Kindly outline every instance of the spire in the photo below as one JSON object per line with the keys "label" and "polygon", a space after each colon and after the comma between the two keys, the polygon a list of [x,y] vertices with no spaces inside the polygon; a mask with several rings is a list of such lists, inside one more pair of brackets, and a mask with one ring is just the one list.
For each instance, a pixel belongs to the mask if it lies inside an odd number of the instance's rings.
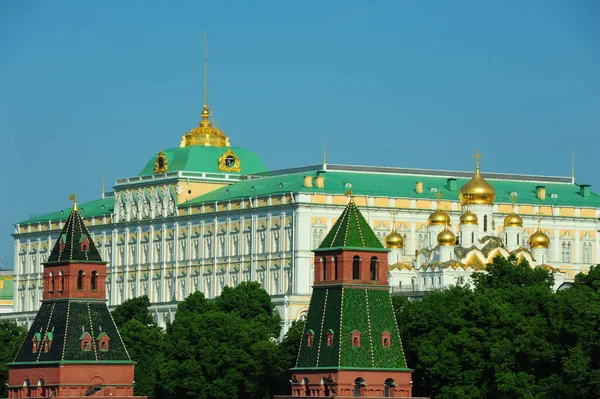
{"label": "spire", "polygon": [[317,250],[329,250],[332,248],[356,248],[374,250],[383,250],[383,246],[355,204],[352,196],[348,204]]}
{"label": "spire", "polygon": [[47,263],[55,262],[74,261],[85,261],[102,262],[102,259],[82,218],[78,210],[75,193],[68,198],[73,201],[73,208],[48,258]]}
{"label": "spire", "polygon": [[478,148],[475,155],[472,157],[476,159],[476,175],[479,175],[480,173],[480,159],[484,158],[483,157],[482,154],[481,156]]}

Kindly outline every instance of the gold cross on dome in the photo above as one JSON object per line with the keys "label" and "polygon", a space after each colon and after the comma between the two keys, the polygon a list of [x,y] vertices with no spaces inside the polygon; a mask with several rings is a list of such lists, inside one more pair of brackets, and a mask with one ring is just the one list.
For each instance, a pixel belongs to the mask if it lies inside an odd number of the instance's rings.
{"label": "gold cross on dome", "polygon": [[474,158],[476,159],[476,167],[479,168],[480,166],[480,159],[484,158],[483,157],[480,153],[479,148],[478,150],[477,148],[475,156],[474,154],[473,157]]}
{"label": "gold cross on dome", "polygon": [[514,213],[515,204],[517,201],[517,195],[514,193],[513,192],[510,196],[510,200],[512,204],[512,207]]}

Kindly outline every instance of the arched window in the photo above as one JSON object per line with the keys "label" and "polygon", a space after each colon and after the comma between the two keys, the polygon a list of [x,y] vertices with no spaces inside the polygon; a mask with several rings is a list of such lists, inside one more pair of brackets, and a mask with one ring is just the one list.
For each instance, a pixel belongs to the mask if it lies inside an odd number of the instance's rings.
{"label": "arched window", "polygon": [[396,385],[394,380],[390,378],[389,378],[385,380],[384,385],[384,397],[392,397],[392,390],[395,385]]}
{"label": "arched window", "polygon": [[407,235],[405,232],[403,235],[403,240],[404,244],[402,248],[402,254],[405,255],[407,254],[408,240]]}
{"label": "arched window", "polygon": [[487,232],[488,228],[487,229],[488,219],[487,215],[484,215],[483,226],[484,233],[485,232]]}
{"label": "arched window", "polygon": [[97,271],[93,271],[91,275],[91,290],[95,291],[97,290],[98,282],[98,273]]}
{"label": "arched window", "polygon": [[378,265],[379,261],[378,257],[373,257],[371,258],[370,263],[370,279],[373,281],[378,280]]}
{"label": "arched window", "polygon": [[322,269],[321,281],[323,281],[327,280],[327,261],[326,257],[321,257]]}
{"label": "arched window", "polygon": [[310,396],[310,384],[308,378],[305,377],[302,381],[302,382],[304,389],[304,396]]}
{"label": "arched window", "polygon": [[359,280],[360,278],[360,266],[361,260],[360,256],[356,255],[353,258],[353,279],[355,280]]}
{"label": "arched window", "polygon": [[58,291],[61,292],[63,291],[64,285],[64,276],[62,271],[63,270],[59,271],[59,282]]}
{"label": "arched window", "polygon": [[474,233],[473,231],[471,234],[471,243],[473,244],[475,240]]}
{"label": "arched window", "polygon": [[338,278],[338,260],[337,256],[333,256],[334,272],[334,280],[337,280]]}
{"label": "arched window", "polygon": [[516,242],[517,240],[517,245],[520,245],[520,235],[521,234],[517,233],[517,238]]}
{"label": "arched window", "polygon": [[37,393],[42,397],[46,397],[45,384],[43,377],[42,379],[41,377],[38,381],[37,385],[40,392]]}
{"label": "arched window", "polygon": [[78,290],[82,290],[84,281],[83,281],[85,273],[82,269],[78,272],[77,283],[77,288]]}
{"label": "arched window", "polygon": [[363,378],[359,377],[354,382],[354,387],[353,396],[356,397],[360,397],[364,396],[364,390],[365,382]]}
{"label": "arched window", "polygon": [[31,388],[29,379],[25,379],[23,384],[25,397],[31,397]]}
{"label": "arched window", "polygon": [[49,274],[49,292],[54,292],[55,286],[54,274],[55,273],[51,272]]}

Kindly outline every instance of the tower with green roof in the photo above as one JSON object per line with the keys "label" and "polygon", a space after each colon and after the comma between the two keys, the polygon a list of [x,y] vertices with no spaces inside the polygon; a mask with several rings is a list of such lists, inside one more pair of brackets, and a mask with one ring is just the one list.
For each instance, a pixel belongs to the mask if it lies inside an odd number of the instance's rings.
{"label": "tower with green roof", "polygon": [[32,397],[79,397],[91,395],[98,397],[108,396],[133,397],[134,363],[130,358],[107,306],[105,290],[106,264],[102,259],[75,204],[44,266],[43,277],[44,287],[42,304],[14,361],[9,364],[9,381],[8,386],[9,398]]}
{"label": "tower with green roof", "polygon": [[292,378],[292,396],[354,396],[411,397],[411,370],[407,366],[389,292],[387,276],[387,250],[382,245],[355,204],[352,198],[318,249],[314,250],[315,280],[304,332]]}

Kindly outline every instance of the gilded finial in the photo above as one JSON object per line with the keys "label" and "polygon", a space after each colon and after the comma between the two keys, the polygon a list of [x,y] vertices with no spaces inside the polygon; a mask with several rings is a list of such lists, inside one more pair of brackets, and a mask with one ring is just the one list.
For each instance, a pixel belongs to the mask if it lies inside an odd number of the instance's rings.
{"label": "gilded finial", "polygon": [[440,209],[441,200],[443,196],[443,192],[442,194],[439,190],[439,188],[436,194],[437,200],[437,209]]}
{"label": "gilded finial", "polygon": [[476,151],[476,154],[472,157],[476,159],[476,172],[479,173],[480,169],[480,159],[484,157],[480,154],[480,152],[478,148]]}
{"label": "gilded finial", "polygon": [[517,196],[514,192],[510,194],[510,199],[512,203],[512,212],[514,213],[515,208],[515,204],[517,200]]}
{"label": "gilded finial", "polygon": [[207,101],[207,33],[205,30],[204,35],[204,105],[206,109]]}
{"label": "gilded finial", "polygon": [[78,211],[77,204],[76,193],[75,195],[74,193],[70,195],[68,199],[74,202],[73,203],[72,211]]}

